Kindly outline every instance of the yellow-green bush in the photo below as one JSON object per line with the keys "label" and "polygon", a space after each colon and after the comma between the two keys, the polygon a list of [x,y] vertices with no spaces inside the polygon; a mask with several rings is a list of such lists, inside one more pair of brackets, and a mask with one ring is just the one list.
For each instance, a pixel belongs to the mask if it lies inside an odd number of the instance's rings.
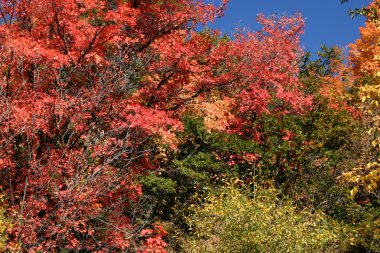
{"label": "yellow-green bush", "polygon": [[5,249],[5,245],[7,240],[7,236],[6,232],[8,228],[9,229],[11,225],[11,221],[7,218],[5,216],[5,211],[3,199],[3,197],[0,193],[0,252],[3,252]]}
{"label": "yellow-green bush", "polygon": [[206,198],[206,203],[202,206],[194,206],[192,215],[187,217],[192,233],[191,237],[184,239],[184,251],[191,252],[243,252],[247,253],[254,252],[333,252],[337,249],[339,241],[338,234],[345,231],[338,231],[338,226],[328,222],[326,216],[320,212],[311,212],[307,210],[298,211],[289,200],[279,200],[277,191],[272,189],[256,189],[254,196],[249,196],[248,191],[240,190],[233,186],[228,186],[223,189],[220,195],[212,195]]}

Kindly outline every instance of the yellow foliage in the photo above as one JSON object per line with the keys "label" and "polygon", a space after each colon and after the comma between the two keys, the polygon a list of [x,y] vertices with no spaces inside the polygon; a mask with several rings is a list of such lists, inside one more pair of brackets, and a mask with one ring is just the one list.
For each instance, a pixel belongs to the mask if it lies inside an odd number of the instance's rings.
{"label": "yellow foliage", "polygon": [[[372,157],[368,163],[342,175],[343,179],[355,185],[351,192],[353,198],[357,193],[361,185],[366,192],[373,192],[377,189],[380,182],[380,107],[379,109],[380,96],[380,20],[374,20],[368,19],[364,27],[360,28],[361,38],[351,45],[350,58],[352,65],[352,69],[357,79],[364,79],[366,83],[360,88],[361,94],[362,108],[368,128],[367,133],[370,140],[370,144],[373,148],[375,152],[375,157]],[[379,16],[380,12],[379,6],[380,0],[376,0],[371,3],[369,7],[376,10]]]}
{"label": "yellow foliage", "polygon": [[3,197],[4,196],[0,195],[0,252],[6,251],[5,250],[6,242],[8,238],[7,237],[7,231],[11,226],[11,221],[7,218],[5,216],[5,210],[4,206]]}
{"label": "yellow foliage", "polygon": [[206,203],[202,207],[194,206],[192,215],[187,218],[194,235],[184,243],[185,252],[243,252],[247,253],[254,252],[333,252],[338,249],[338,239],[337,224],[328,223],[326,217],[323,213],[310,210],[297,210],[292,204],[290,200],[280,200],[277,196],[278,192],[273,189],[257,189],[252,196],[248,191],[240,190],[233,186],[227,186],[219,195],[212,195],[206,198]]}

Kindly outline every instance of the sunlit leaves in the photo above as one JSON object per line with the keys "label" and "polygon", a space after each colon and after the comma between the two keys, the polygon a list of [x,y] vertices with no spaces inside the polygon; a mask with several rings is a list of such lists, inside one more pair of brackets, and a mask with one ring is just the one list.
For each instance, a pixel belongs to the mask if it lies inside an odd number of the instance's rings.
{"label": "sunlit leaves", "polygon": [[[360,28],[361,38],[351,45],[350,58],[354,74],[356,75],[357,83],[363,84],[360,88],[361,95],[362,109],[365,114],[365,118],[367,125],[367,135],[373,150],[374,156],[364,165],[344,174],[343,178],[354,185],[351,195],[355,197],[361,186],[365,192],[373,193],[377,190],[380,179],[379,152],[380,136],[380,121],[379,112],[380,90],[378,73],[380,69],[379,55],[380,51],[379,44],[379,40],[380,32],[378,19],[372,19],[368,16],[364,27]],[[379,6],[378,1],[374,0],[369,6],[374,12],[379,13]]]}
{"label": "sunlit leaves", "polygon": [[326,250],[333,253],[335,244],[338,240],[338,228],[334,231],[324,215],[318,212],[314,213],[308,210],[299,211],[287,200],[280,200],[275,190],[271,189],[258,189],[251,194],[244,189],[238,189],[236,185],[231,185],[223,188],[219,194],[206,197],[205,202],[202,207],[193,206],[192,214],[187,217],[193,235],[190,240],[185,242],[185,252],[261,252],[265,251],[276,252],[300,252],[311,251],[318,252]]}

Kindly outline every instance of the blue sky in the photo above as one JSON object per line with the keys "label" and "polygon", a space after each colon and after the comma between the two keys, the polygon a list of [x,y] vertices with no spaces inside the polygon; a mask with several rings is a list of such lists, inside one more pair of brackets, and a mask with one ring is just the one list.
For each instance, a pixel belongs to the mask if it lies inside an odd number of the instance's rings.
{"label": "blue sky", "polygon": [[223,33],[230,34],[234,32],[235,28],[247,28],[250,30],[257,30],[259,27],[256,22],[256,14],[261,13],[268,15],[275,13],[281,15],[286,14],[290,15],[299,12],[306,18],[305,34],[303,35],[301,43],[305,50],[314,53],[319,50],[320,46],[324,44],[328,46],[336,46],[345,47],[359,37],[359,26],[364,25],[364,17],[351,18],[347,12],[349,8],[365,6],[371,1],[367,0],[351,0],[347,3],[341,5],[340,0],[280,0],[230,0],[225,16],[220,19],[216,20],[214,24],[209,26],[220,29]]}

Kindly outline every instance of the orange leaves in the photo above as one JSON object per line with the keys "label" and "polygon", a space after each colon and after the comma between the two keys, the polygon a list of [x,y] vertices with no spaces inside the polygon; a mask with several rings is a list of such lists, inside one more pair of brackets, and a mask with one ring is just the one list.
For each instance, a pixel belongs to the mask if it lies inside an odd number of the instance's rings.
{"label": "orange leaves", "polygon": [[232,101],[230,98],[226,97],[219,98],[215,97],[211,97],[211,98],[207,100],[202,99],[196,100],[187,111],[193,114],[204,118],[204,123],[207,129],[217,131],[225,132],[230,122],[234,117],[231,111],[233,107]]}
{"label": "orange leaves", "polygon": [[[351,45],[350,55],[350,59],[357,83],[363,85],[360,87],[361,93],[362,109],[364,116],[365,123],[367,123],[367,127],[366,131],[373,150],[374,157],[369,157],[366,165],[362,164],[358,167],[349,172],[343,174],[341,179],[354,185],[354,187],[351,192],[352,197],[355,197],[361,186],[367,193],[375,192],[378,188],[380,180],[380,169],[379,164],[380,158],[378,154],[380,140],[379,125],[379,107],[378,109],[380,94],[379,84],[380,70],[380,46],[379,42],[380,34],[380,22],[378,18],[373,20],[368,17],[364,27],[360,29],[361,38]],[[377,16],[380,14],[379,4],[379,0],[375,0],[368,6],[375,11]]]}
{"label": "orange leaves", "polygon": [[367,21],[365,24],[365,27],[360,28],[361,38],[356,40],[355,44],[351,44],[350,57],[350,61],[352,62],[354,74],[359,75],[363,75],[376,76],[379,68],[380,68],[380,48],[378,39],[380,36],[380,31],[378,21],[376,22]]}
{"label": "orange leaves", "polygon": [[[365,26],[360,28],[360,33],[361,37],[352,44],[350,46],[350,60],[353,66],[353,71],[355,75],[359,76],[363,76],[367,75],[373,77],[379,76],[378,75],[380,67],[380,52],[379,39],[380,35],[379,20],[371,20],[369,17],[365,23]],[[374,0],[369,6],[369,8],[373,8],[379,16],[380,12],[378,8],[379,0]]]}

